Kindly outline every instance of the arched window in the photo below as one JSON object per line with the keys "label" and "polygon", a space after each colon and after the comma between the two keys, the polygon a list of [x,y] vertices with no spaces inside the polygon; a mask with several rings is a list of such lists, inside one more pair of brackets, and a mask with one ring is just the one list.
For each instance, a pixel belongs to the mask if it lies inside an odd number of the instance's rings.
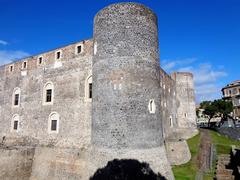
{"label": "arched window", "polygon": [[43,92],[43,104],[45,105],[49,105],[53,104],[54,92],[54,87],[52,82],[47,82],[44,87]]}
{"label": "arched window", "polygon": [[19,107],[20,103],[20,95],[21,91],[20,88],[15,88],[13,93],[12,102],[12,103],[14,107]]}
{"label": "arched window", "polygon": [[150,99],[148,107],[149,111],[151,114],[155,113],[156,109],[156,105],[155,104],[154,99]]}
{"label": "arched window", "polygon": [[59,131],[59,114],[57,112],[53,112],[49,115],[48,128],[48,132],[51,133],[58,133]]}
{"label": "arched window", "polygon": [[20,118],[18,114],[14,114],[16,115],[13,115],[11,123],[11,131],[14,132],[18,132],[19,128],[19,122]]}
{"label": "arched window", "polygon": [[86,100],[90,100],[91,102],[92,96],[92,76],[91,75],[87,77],[89,78],[86,79],[85,86],[85,96]]}

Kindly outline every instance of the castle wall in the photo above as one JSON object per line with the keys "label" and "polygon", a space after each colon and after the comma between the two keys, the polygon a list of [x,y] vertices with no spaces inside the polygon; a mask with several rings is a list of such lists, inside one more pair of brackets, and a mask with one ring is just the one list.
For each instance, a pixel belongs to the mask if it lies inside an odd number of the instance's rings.
{"label": "castle wall", "polygon": [[[85,97],[85,84],[87,77],[91,74],[92,54],[92,41],[87,40],[83,42],[83,53],[76,55],[75,52],[75,44],[61,48],[62,54],[62,58],[58,60],[55,59],[55,53],[57,50],[48,52],[40,55],[43,57],[43,64],[39,65],[37,63],[38,56],[31,57],[14,63],[14,72],[9,71],[9,65],[1,67],[1,75],[0,95],[1,113],[0,122],[1,124],[0,129],[1,137],[6,136],[6,142],[12,138],[21,137],[26,137],[34,139],[39,144],[62,146],[70,146],[72,147],[90,143],[90,134],[91,130],[90,126],[91,112],[91,102],[87,101]],[[53,104],[47,105],[43,105],[43,87],[48,82],[52,82],[54,87]],[[53,112],[57,112],[59,115],[59,133],[49,133],[49,115]],[[13,107],[13,92],[16,87],[20,88],[20,107]],[[14,114],[18,114],[20,118],[18,131],[12,131],[12,118]],[[24,61],[27,61],[27,68],[23,70],[22,65]]]}
{"label": "castle wall", "polygon": [[160,80],[161,104],[161,110],[163,127],[163,131],[164,137],[165,139],[172,135],[178,125],[177,118],[176,114],[177,114],[176,95],[176,83],[164,70],[160,68],[160,76],[161,82]]}
{"label": "castle wall", "polygon": [[[170,179],[174,179],[165,148],[171,153],[169,157],[172,164],[179,164],[186,161],[190,158],[186,143],[171,141],[169,139],[178,141],[186,132],[186,128],[195,129],[195,111],[193,79],[191,73],[174,73],[170,76],[160,68],[158,40],[157,17],[151,10],[142,5],[135,3],[121,3],[108,6],[99,12],[94,19],[94,39],[76,43],[0,67],[0,158],[1,162],[0,167],[7,167],[0,172],[0,178],[4,176],[12,178],[17,177],[35,180],[46,179],[88,179],[98,168],[102,167],[115,158],[131,158],[149,163],[151,168]],[[59,114],[59,118],[57,132],[49,131],[49,116],[53,113]],[[50,104],[45,102],[45,88],[49,83],[53,92],[53,100]],[[20,101],[19,106],[13,106],[14,90],[20,92]],[[13,130],[13,115],[19,115],[18,130]],[[178,152],[178,146],[182,153],[188,153],[186,157],[177,156],[172,152]],[[89,96],[88,82],[92,82],[92,100]],[[78,44],[82,46],[81,53],[76,53]],[[182,134],[176,131],[180,128],[185,128]],[[24,174],[18,174],[20,168]],[[11,169],[17,171],[11,175]],[[43,62],[38,61],[41,56]],[[18,163],[14,164],[16,159]]]}
{"label": "castle wall", "polygon": [[30,180],[47,180],[45,179],[57,180],[61,179],[62,180],[70,180],[68,179],[75,180],[87,180],[89,176],[89,172],[87,168],[88,160],[86,153],[87,152],[82,149],[76,148],[64,148],[44,147],[37,147],[35,151],[34,161],[32,167],[32,174],[31,172]]}
{"label": "castle wall", "polygon": [[30,178],[31,174],[33,159],[35,151],[35,149],[30,147],[20,147],[8,148],[4,148],[0,147],[0,179],[9,180],[16,180],[20,179],[23,180],[27,180]]}
{"label": "castle wall", "polygon": [[3,118],[3,111],[4,113],[3,109],[4,103],[3,105],[4,99],[4,83],[5,79],[4,72],[4,67],[2,67],[4,66],[0,67],[0,120],[2,116]]}

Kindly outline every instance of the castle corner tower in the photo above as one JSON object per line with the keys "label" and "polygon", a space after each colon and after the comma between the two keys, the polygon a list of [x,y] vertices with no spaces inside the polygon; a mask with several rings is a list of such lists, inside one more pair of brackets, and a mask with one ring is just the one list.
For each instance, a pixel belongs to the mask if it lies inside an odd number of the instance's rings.
{"label": "castle corner tower", "polygon": [[149,163],[152,168],[164,175],[170,179],[172,178],[172,173],[166,155],[163,141],[160,105],[160,88],[158,34],[157,17],[151,10],[140,4],[134,3],[120,3],[111,5],[103,9],[95,16],[94,23],[94,44],[93,67],[92,132],[92,145],[96,150],[95,154],[100,162],[104,165],[110,160],[117,158],[125,158],[136,159]]}

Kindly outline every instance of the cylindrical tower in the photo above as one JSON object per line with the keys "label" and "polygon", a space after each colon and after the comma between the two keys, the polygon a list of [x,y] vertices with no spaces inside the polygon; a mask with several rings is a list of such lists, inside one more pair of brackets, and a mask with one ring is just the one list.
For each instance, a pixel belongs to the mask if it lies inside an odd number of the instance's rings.
{"label": "cylindrical tower", "polygon": [[158,38],[157,17],[151,10],[142,5],[134,3],[121,3],[111,5],[103,9],[95,16],[94,23],[94,45],[93,68],[93,93],[92,140],[92,145],[105,148],[138,148],[142,149],[158,147],[162,145],[163,141],[162,136],[162,129],[160,111],[160,94],[159,90],[160,86],[159,79],[159,57]]}

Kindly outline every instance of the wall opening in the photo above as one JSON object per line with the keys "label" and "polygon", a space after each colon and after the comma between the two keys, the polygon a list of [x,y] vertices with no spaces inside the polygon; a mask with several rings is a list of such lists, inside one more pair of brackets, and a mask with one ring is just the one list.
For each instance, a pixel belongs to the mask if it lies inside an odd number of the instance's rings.
{"label": "wall opening", "polygon": [[11,64],[9,70],[11,72],[13,72],[14,68],[13,64],[12,66]]}
{"label": "wall opening", "polygon": [[89,97],[91,100],[92,96],[92,83],[89,83]]}
{"label": "wall opening", "polygon": [[20,88],[15,88],[13,94],[13,103],[12,103],[14,107],[18,107],[20,104]]}
{"label": "wall opening", "polygon": [[148,108],[150,113],[152,114],[155,113],[156,109],[156,107],[154,99],[150,99],[149,102]]}
{"label": "wall opening", "polygon": [[46,105],[53,104],[54,92],[54,87],[52,82],[47,82],[44,87],[43,92],[43,104]]}
{"label": "wall opening", "polygon": [[11,125],[11,131],[13,132],[17,132],[19,129],[19,122],[20,118],[18,114],[14,114],[16,115],[13,115]]}
{"label": "wall opening", "polygon": [[55,59],[57,60],[62,58],[62,51],[60,50],[61,51],[57,51],[55,55]]}
{"label": "wall opening", "polygon": [[79,45],[77,45],[75,50],[75,54],[81,54],[83,51],[83,45],[81,44]]}
{"label": "wall opening", "polygon": [[25,60],[22,65],[22,69],[26,69],[27,67],[27,62]]}
{"label": "wall opening", "polygon": [[53,112],[49,115],[48,128],[48,132],[51,133],[58,133],[59,131],[59,114],[57,112]]}
{"label": "wall opening", "polygon": [[38,65],[41,65],[43,61],[43,57],[39,57],[38,60]]}
{"label": "wall opening", "polygon": [[170,127],[173,127],[173,120],[172,116],[169,117]]}
{"label": "wall opening", "polygon": [[93,92],[92,85],[92,75],[88,76],[85,82],[85,98],[87,101],[91,101],[92,99]]}

